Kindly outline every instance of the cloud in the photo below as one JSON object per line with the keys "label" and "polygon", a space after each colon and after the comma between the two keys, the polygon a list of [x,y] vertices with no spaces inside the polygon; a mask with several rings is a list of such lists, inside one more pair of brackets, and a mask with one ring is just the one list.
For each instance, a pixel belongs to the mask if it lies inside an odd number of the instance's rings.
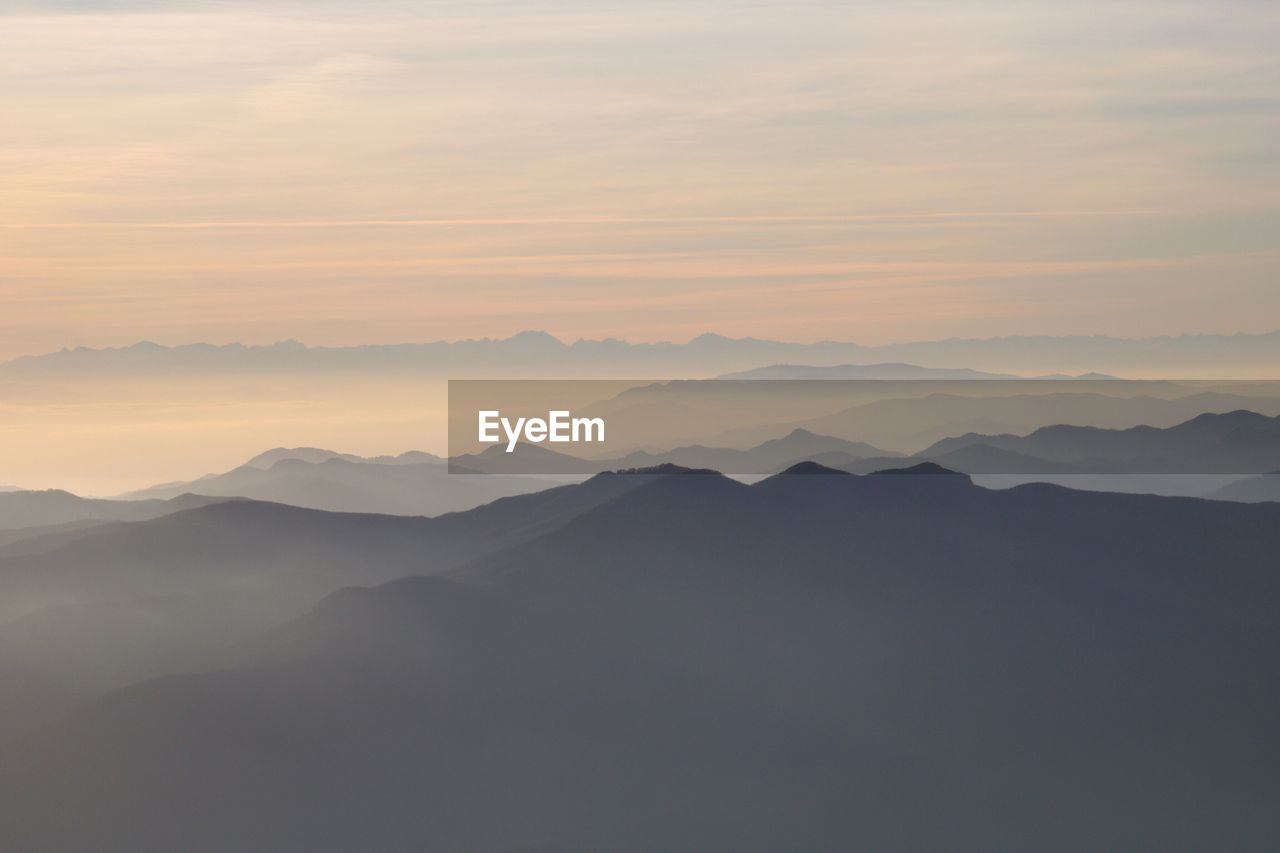
{"label": "cloud", "polygon": [[[8,286],[82,294],[72,326],[30,306],[10,322],[25,330],[10,346],[45,348],[94,338],[92,306],[115,293],[156,297],[124,339],[154,337],[148,323],[218,339],[236,336],[234,311],[209,315],[182,306],[222,300],[228,277],[256,276],[257,292],[296,292],[305,273],[349,292],[309,306],[306,320],[273,313],[272,337],[331,335],[351,303],[389,277],[423,276],[423,290],[452,306],[450,318],[492,313],[488,304],[465,308],[475,281],[501,266],[510,295],[522,288],[585,305],[579,282],[594,275],[591,321],[622,335],[632,319],[656,337],[692,322],[674,302],[637,316],[661,269],[696,291],[694,267],[737,278],[743,294],[762,278],[777,292],[767,311],[737,330],[770,337],[770,324],[812,324],[813,335],[918,337],[908,312],[876,317],[884,302],[850,300],[825,315],[786,273],[854,263],[953,264],[952,283],[930,284],[934,304],[955,306],[956,334],[973,332],[975,288],[961,273],[975,264],[1114,264],[1064,280],[1037,276],[1022,292],[1000,289],[1024,322],[1052,325],[1084,276],[1107,282],[1127,260],[1251,253],[1280,205],[1277,161],[1258,146],[1276,133],[1280,72],[1266,37],[1280,21],[1274,4],[1180,2],[758,2],[462,2],[321,2],[26,3],[0,27],[0,109],[24,119],[7,127],[0,162],[7,186],[0,235]],[[1099,316],[1159,287],[1164,271],[1124,269],[1124,291],[1095,288]],[[1153,307],[1162,332],[1197,326],[1204,304],[1187,293]],[[405,333],[396,301],[371,303],[361,330],[373,340]],[[1246,326],[1270,297],[1260,288],[1214,314]],[[430,279],[448,268],[462,284]]]}

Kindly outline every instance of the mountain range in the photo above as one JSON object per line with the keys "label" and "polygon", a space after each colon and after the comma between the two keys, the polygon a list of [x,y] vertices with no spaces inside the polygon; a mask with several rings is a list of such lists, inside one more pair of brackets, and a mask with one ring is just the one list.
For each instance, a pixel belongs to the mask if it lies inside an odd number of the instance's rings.
{"label": "mountain range", "polygon": [[1062,374],[1026,377],[1008,373],[994,373],[962,368],[930,368],[902,363],[881,363],[861,365],[850,364],[826,366],[780,364],[725,374],[715,378],[749,380],[871,380],[886,381],[909,380],[1012,380],[1021,379],[1044,380],[1104,380],[1118,378],[1100,373],[1090,373],[1073,376]]}
{"label": "mountain range", "polygon": [[1197,374],[1216,369],[1220,376],[1255,375],[1280,361],[1280,331],[1264,334],[1190,335],[1129,339],[1094,336],[1019,336],[983,339],[953,339],[872,346],[838,342],[794,343],[703,334],[685,343],[632,343],[615,339],[564,342],[542,331],[523,331],[509,338],[339,347],[310,347],[294,340],[259,346],[195,344],[164,346],[149,342],[114,348],[75,347],[43,355],[25,356],[0,365],[0,375],[15,377],[73,372],[166,374],[195,372],[408,371],[443,376],[710,376],[780,364],[837,365],[865,362],[909,362],[943,368],[964,368],[1007,372],[1012,365],[1039,373],[1099,371],[1167,375],[1180,370]]}
{"label": "mountain range", "polygon": [[529,477],[451,477],[444,461],[427,453],[412,452],[396,457],[366,459],[316,449],[295,450],[277,449],[267,452],[230,471],[192,481],[164,484],[124,495],[128,500],[159,499],[188,492],[214,496],[236,496],[338,512],[366,512],[399,515],[435,515],[467,509],[507,496],[540,490],[552,484],[549,480]]}
{"label": "mountain range", "polygon": [[[615,474],[432,521],[327,514],[240,502],[195,509],[117,530],[127,540],[156,525],[186,537],[198,520],[218,516],[223,544],[259,540],[229,533],[264,511],[274,532],[305,518],[302,534],[272,546],[304,572],[340,547],[367,566],[385,562],[389,538],[432,562],[437,575],[333,592],[309,612],[229,651],[218,670],[155,679],[106,694],[52,730],[16,745],[0,766],[0,832],[13,849],[103,850],[246,849],[477,851],[556,849],[615,853],[883,849],[901,850],[1270,849],[1277,832],[1277,686],[1280,506],[1084,492],[1034,484],[995,492],[931,464],[858,477],[806,463],[750,486],[713,474],[670,469],[620,481]],[[507,535],[506,541],[442,562],[424,535],[441,536]],[[185,576],[212,571],[208,540],[165,539]]]}
{"label": "mountain range", "polygon": [[1114,394],[1082,389],[1047,392],[1043,388],[1013,389],[1013,393],[964,394],[953,388],[927,389],[915,396],[895,396],[863,402],[830,413],[724,430],[705,439],[705,443],[732,446],[748,446],[799,427],[823,435],[861,441],[903,453],[915,453],[934,448],[940,441],[967,434],[1024,434],[1043,427],[1066,425],[1115,429],[1145,425],[1160,428],[1173,426],[1204,413],[1222,413],[1246,409],[1270,415],[1280,414],[1280,398],[1242,395],[1217,391],[1163,396],[1141,393],[1125,394],[1129,383],[1116,383]]}
{"label": "mountain range", "polygon": [[184,490],[177,490],[170,497],[127,501],[79,497],[63,490],[53,489],[40,491],[17,490],[0,492],[0,545],[6,542],[6,536],[28,536],[34,527],[54,529],[69,525],[81,527],[109,521],[139,521],[154,518],[181,510],[218,502],[215,498],[191,494]]}
{"label": "mountain range", "polygon": [[41,673],[41,681],[73,695],[117,687],[136,679],[205,666],[235,641],[302,613],[328,593],[348,584],[373,584],[409,575],[437,573],[480,555],[538,535],[658,474],[601,475],[571,489],[557,488],[495,501],[470,511],[429,518],[330,512],[245,500],[220,502],[136,523],[114,523],[48,534],[0,550],[0,673]]}
{"label": "mountain range", "polygon": [[1038,465],[1048,473],[1071,471],[1079,473],[1259,474],[1280,468],[1280,417],[1270,417],[1246,410],[1223,413],[1206,413],[1165,429],[1145,425],[1116,430],[1084,426],[1058,425],[1040,428],[1025,436],[969,434],[942,440],[919,455],[936,461],[979,448],[1000,461],[1002,468],[989,473],[1035,473]]}
{"label": "mountain range", "polygon": [[603,471],[668,465],[696,469],[711,469],[736,475],[771,474],[798,462],[835,454],[846,460],[891,459],[902,455],[861,442],[820,435],[798,428],[779,438],[767,440],[756,446],[746,449],[692,445],[677,447],[670,450],[638,450],[619,456],[586,459],[522,442],[510,453],[502,446],[495,446],[478,454],[466,454],[450,459],[450,470],[456,473],[581,475]]}

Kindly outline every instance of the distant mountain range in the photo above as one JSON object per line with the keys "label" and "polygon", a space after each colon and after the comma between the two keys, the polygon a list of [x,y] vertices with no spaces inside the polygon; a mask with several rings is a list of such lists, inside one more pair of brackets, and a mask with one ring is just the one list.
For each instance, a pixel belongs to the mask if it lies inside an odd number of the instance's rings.
{"label": "distant mountain range", "polygon": [[1128,396],[1083,389],[1046,393],[1042,387],[1021,394],[1016,386],[1007,394],[964,395],[950,388],[914,396],[876,400],[819,416],[727,430],[706,442],[734,446],[749,445],[799,427],[818,434],[863,441],[907,454],[933,448],[941,440],[971,433],[990,434],[1009,433],[1022,434],[1044,427],[1064,424],[1114,429],[1145,425],[1167,428],[1204,413],[1222,413],[1246,408],[1266,414],[1280,414],[1280,398],[1254,397],[1222,392],[1186,393],[1175,396],[1156,396],[1140,393]]}
{"label": "distant mountain range", "polygon": [[850,460],[895,458],[902,455],[861,442],[819,435],[803,429],[796,429],[781,438],[767,440],[749,449],[690,445],[667,450],[638,450],[621,456],[587,459],[557,452],[541,446],[521,442],[511,454],[503,446],[495,446],[478,454],[464,454],[450,460],[449,468],[456,473],[581,475],[621,469],[646,468],[665,464],[694,469],[708,469],[735,474],[772,474],[798,462],[831,455]]}
{"label": "distant mountain range", "polygon": [[586,474],[594,471],[663,464],[715,470],[736,475],[775,474],[800,462],[811,462],[850,473],[865,474],[904,464],[929,463],[982,478],[983,485],[1008,486],[1026,482],[1054,482],[1080,489],[1210,497],[1225,500],[1279,500],[1272,477],[1248,479],[1249,475],[1280,468],[1280,419],[1242,410],[1219,414],[1202,414],[1167,428],[1144,426],[1118,430],[1060,425],[1040,428],[1027,435],[971,433],[943,440],[911,456],[800,429],[747,450],[696,445],[665,451],[639,451],[619,457],[584,459],[521,443],[511,455],[500,448],[452,460],[455,470],[500,473]]}
{"label": "distant mountain range", "polygon": [[50,527],[74,523],[147,520],[181,510],[205,505],[226,499],[194,495],[182,490],[162,499],[123,501],[83,498],[62,490],[53,489],[40,491],[19,490],[0,492],[0,542],[5,532],[38,527]]}
{"label": "distant mountain range", "polygon": [[630,343],[615,339],[563,342],[544,332],[528,331],[503,339],[342,347],[310,347],[292,340],[264,346],[192,344],[171,347],[145,342],[126,347],[97,349],[81,347],[19,358],[0,366],[0,376],[68,373],[91,375],[98,372],[157,374],[201,372],[403,371],[440,376],[712,376],[774,365],[847,365],[892,362],[1007,372],[1012,366],[1035,373],[1090,372],[1169,375],[1172,370],[1199,374],[1212,369],[1225,378],[1243,369],[1254,375],[1280,362],[1280,331],[1265,334],[1199,335],[1127,339],[1098,336],[1037,337],[1021,336],[985,339],[954,339],[875,346],[828,341],[806,344],[703,334],[686,343]]}
{"label": "distant mountain range", "polygon": [[432,516],[471,508],[507,496],[540,490],[554,484],[548,480],[528,477],[451,477],[442,459],[416,450],[399,456],[369,459],[312,448],[290,449],[280,448],[265,452],[233,470],[192,481],[164,484],[121,496],[131,500],[164,498],[187,492],[218,496],[236,496],[332,511]]}
{"label": "distant mountain range", "polygon": [[375,457],[365,457],[319,448],[307,447],[281,448],[272,449],[257,455],[244,463],[246,467],[268,469],[280,461],[291,460],[312,463],[320,463],[335,459],[355,463],[366,463],[392,465],[401,465],[431,463],[440,463],[444,461],[441,457],[422,451],[409,451],[395,456],[383,455]]}
{"label": "distant mountain range", "polygon": [[938,462],[959,457],[990,460],[1000,469],[973,473],[1036,473],[1038,468],[1047,473],[1073,472],[1082,473],[1259,474],[1280,468],[1280,419],[1242,410],[1225,413],[1206,413],[1169,428],[1141,426],[1120,430],[1063,425],[1040,428],[1025,436],[969,434],[940,441],[919,455]]}
{"label": "distant mountain range", "polygon": [[[557,849],[627,853],[775,853],[780,850],[1270,850],[1280,826],[1276,797],[1280,581],[1280,506],[1079,492],[1039,484],[992,492],[936,467],[857,477],[806,464],[753,485],[672,469],[630,481],[612,475],[432,521],[328,514],[243,502],[210,506],[120,528],[104,541],[82,544],[57,583],[109,593],[116,580],[169,577],[138,565],[139,556],[165,554],[173,580],[252,572],[270,554],[303,575],[344,565],[347,579],[407,568],[414,553],[439,575],[335,592],[307,614],[229,652],[221,670],[162,678],[113,692],[43,735],[27,737],[0,762],[0,833],[14,849],[102,850],[251,849],[474,851]],[[56,576],[0,566],[0,582]]]}
{"label": "distant mountain range", "polygon": [[900,363],[881,363],[883,364],[818,366],[782,364],[725,374],[716,378],[725,379],[768,380],[998,380],[1032,379],[1041,380],[1101,380],[1118,378],[1098,373],[1089,373],[1073,376],[1062,374],[1028,377],[1007,373],[993,373],[963,368],[930,368]]}
{"label": "distant mountain range", "polygon": [[0,550],[0,672],[40,672],[43,681],[73,693],[119,686],[139,678],[206,666],[233,642],[301,613],[329,592],[349,584],[374,584],[408,575],[440,572],[480,555],[538,535],[659,474],[604,475],[571,489],[558,488],[496,501],[471,511],[430,519],[321,511],[246,500],[215,503],[136,523],[111,523],[89,528],[56,532]]}

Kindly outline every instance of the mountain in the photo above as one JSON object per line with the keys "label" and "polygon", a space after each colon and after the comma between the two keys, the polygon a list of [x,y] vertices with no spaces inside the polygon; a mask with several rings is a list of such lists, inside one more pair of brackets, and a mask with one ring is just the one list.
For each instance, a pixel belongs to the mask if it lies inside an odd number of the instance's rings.
{"label": "mountain", "polygon": [[1247,502],[1280,502],[1280,471],[1278,471],[1236,481],[1212,492],[1206,496],[1214,499]]}
{"label": "mountain", "polygon": [[1280,468],[1280,419],[1242,410],[1225,413],[1207,413],[1167,428],[1140,426],[1119,430],[1067,425],[1056,425],[1038,429],[1025,436],[970,434],[940,441],[920,454],[934,460],[983,447],[987,453],[1018,454],[1027,464],[1020,473],[1040,473],[1037,468],[1048,463],[1048,469],[1074,470],[1080,473],[1209,474],[1255,474]]}
{"label": "mountain", "polygon": [[746,450],[698,445],[683,446],[667,450],[655,449],[639,450],[620,456],[586,459],[550,450],[542,446],[520,442],[510,454],[500,444],[477,454],[461,455],[450,460],[450,470],[456,473],[575,475],[668,465],[681,468],[718,470],[723,473],[747,475],[773,473],[798,461],[828,454],[839,454],[842,459],[853,460],[894,458],[900,455],[864,443],[815,434],[803,429],[795,429],[782,437],[769,440]]}
{"label": "mountain", "polygon": [[22,528],[32,528],[59,525],[74,522],[146,520],[181,510],[218,502],[213,498],[190,494],[175,489],[173,494],[162,499],[128,500],[112,500],[83,498],[62,490],[52,489],[41,491],[16,491],[0,493],[0,531],[18,531]]}
{"label": "mountain", "polygon": [[1146,424],[1161,428],[1176,425],[1203,413],[1223,413],[1242,408],[1280,414],[1280,400],[1213,392],[1161,397],[1146,394],[1122,395],[1129,383],[1115,383],[1114,393],[1091,391],[1046,391],[1044,382],[1035,393],[986,393],[970,395],[957,390],[933,391],[917,396],[902,396],[873,400],[830,413],[793,421],[727,431],[712,439],[713,443],[740,446],[799,427],[821,434],[861,441],[900,452],[940,453],[956,447],[942,440],[968,434],[1025,433],[1047,426],[1074,425],[1110,428],[1126,428]]}
{"label": "mountain", "polygon": [[442,461],[418,461],[419,454],[370,459],[318,451],[276,450],[261,454],[244,465],[227,472],[193,481],[161,485],[126,495],[130,498],[163,498],[176,493],[195,491],[205,495],[235,496],[338,512],[362,512],[400,515],[436,515],[466,509],[503,497],[537,491],[552,484],[548,481],[525,477],[453,477]]}
{"label": "mountain", "polygon": [[326,512],[251,501],[224,502],[137,523],[116,523],[46,535],[38,548],[15,546],[0,551],[0,671],[36,672],[58,687],[76,691],[109,689],[145,677],[207,666],[231,643],[301,614],[328,593],[348,584],[374,584],[409,575],[437,573],[483,554],[541,534],[659,474],[641,472],[623,475],[603,474],[577,486],[502,499],[466,512],[428,518]]}
{"label": "mountain", "polygon": [[309,849],[501,850],[536,844],[594,851],[961,850],[1210,849],[1269,850],[1280,824],[1275,804],[1277,687],[1280,506],[1081,492],[1037,485],[992,492],[937,467],[853,477],[808,464],[748,487],[711,473],[653,477],[542,533],[438,576],[334,593],[301,619],[265,634],[225,670],[153,680],[112,694],[3,763],[3,834],[12,845],[64,850]]}
{"label": "mountain", "polygon": [[693,445],[660,452],[639,451],[600,463],[610,468],[643,467],[663,463],[698,469],[711,469],[730,474],[753,474],[774,473],[797,462],[831,454],[840,454],[844,459],[886,458],[900,455],[860,442],[819,435],[798,427],[783,437],[766,441],[752,448],[744,450]]}
{"label": "mountain", "polygon": [[197,373],[399,371],[443,377],[687,376],[705,377],[781,364],[907,363],[1007,372],[1011,366],[1036,373],[1101,371],[1105,373],[1202,375],[1208,369],[1223,375],[1273,375],[1270,366],[1280,361],[1280,331],[1265,334],[1191,335],[1128,339],[1094,336],[1018,336],[983,339],[954,339],[871,346],[840,342],[794,343],[703,334],[685,343],[632,343],[615,339],[563,342],[543,331],[525,331],[508,338],[339,347],[310,347],[293,340],[263,346],[192,344],[168,347],[145,341],[130,346],[98,349],[82,347],[15,359],[0,366],[0,376],[23,377],[66,374],[140,374],[161,376]]}
{"label": "mountain", "polygon": [[778,364],[725,374],[715,378],[742,380],[862,380],[969,379],[1012,379],[1027,378],[1005,373],[992,373],[962,368],[933,368],[901,363],[883,363],[860,365],[849,364],[825,366]]}
{"label": "mountain", "polygon": [[313,463],[320,463],[335,459],[358,463],[393,464],[397,465],[431,463],[443,463],[443,459],[439,456],[421,451],[409,451],[396,456],[361,457],[356,455],[318,448],[305,447],[287,448],[279,447],[264,452],[243,463],[247,467],[269,469],[278,462],[285,460],[292,460]]}
{"label": "mountain", "polygon": [[825,366],[779,364],[722,375],[718,379],[755,380],[999,380],[1110,380],[1118,378],[1100,373],[1088,373],[1077,376],[1058,374],[1028,377],[1007,373],[994,373],[962,368],[933,368],[901,363],[882,363],[859,365],[848,364]]}
{"label": "mountain", "polygon": [[[516,475],[533,473],[547,475],[571,476],[597,473],[610,469],[608,464],[554,451],[542,446],[522,441],[516,444],[512,452],[507,451],[505,444],[496,444],[478,453],[457,455],[449,459],[448,470],[456,475],[480,474],[493,475],[509,474]],[[484,482],[489,477],[473,477],[464,476],[457,478],[465,482],[474,481]]]}

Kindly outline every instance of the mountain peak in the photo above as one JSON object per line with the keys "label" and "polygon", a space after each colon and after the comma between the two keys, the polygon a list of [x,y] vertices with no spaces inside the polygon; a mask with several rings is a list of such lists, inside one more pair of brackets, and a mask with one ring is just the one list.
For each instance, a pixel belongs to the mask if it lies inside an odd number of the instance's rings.
{"label": "mountain peak", "polygon": [[790,475],[836,475],[851,476],[848,472],[828,467],[812,461],[802,461],[789,467],[779,474],[783,476]]}
{"label": "mountain peak", "polygon": [[551,346],[558,348],[566,346],[562,341],[544,330],[524,330],[504,339],[504,343],[542,345]]}
{"label": "mountain peak", "polygon": [[724,476],[712,469],[685,467],[668,462],[652,466],[621,469],[610,473],[626,475],[686,475],[691,474]]}
{"label": "mountain peak", "polygon": [[875,472],[870,476],[893,475],[946,475],[969,480],[969,476],[960,472],[949,469],[932,462],[923,462],[912,466],[901,468],[884,469]]}

